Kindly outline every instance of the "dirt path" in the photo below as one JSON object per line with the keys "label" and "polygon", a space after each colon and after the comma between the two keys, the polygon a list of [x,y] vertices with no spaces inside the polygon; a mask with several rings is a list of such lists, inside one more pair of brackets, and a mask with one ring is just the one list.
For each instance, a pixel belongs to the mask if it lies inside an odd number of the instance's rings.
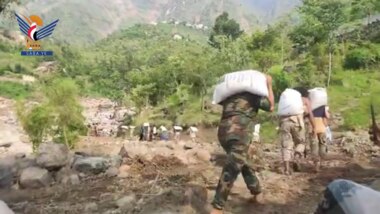
{"label": "dirt path", "polygon": [[[340,178],[348,179],[363,184],[369,184],[375,179],[380,177],[380,170],[375,166],[365,162],[358,163],[353,159],[348,158],[338,153],[330,153],[329,159],[325,164],[322,172],[317,174],[312,172],[311,163],[305,163],[303,167],[304,172],[300,173],[295,173],[291,176],[280,175],[277,170],[263,171],[259,173],[264,188],[264,203],[259,205],[248,202],[250,195],[245,186],[244,181],[240,175],[233,189],[227,207],[227,214],[237,213],[261,213],[259,214],[281,213],[288,214],[286,213],[308,214],[314,212],[317,205],[327,184],[335,179]],[[276,163],[271,164],[276,165]]]}
{"label": "dirt path", "polygon": [[[207,198],[200,203],[202,207],[207,207],[211,203],[224,159],[224,153],[219,149],[216,155],[218,159],[210,163],[195,164],[186,166],[174,159],[159,157],[150,162],[143,159],[136,159],[132,165],[129,178],[108,178],[102,175],[84,178],[79,186],[70,186],[54,185],[50,188],[34,190],[14,190],[10,192],[0,192],[0,200],[4,200],[16,213],[37,214],[84,213],[91,202],[97,204],[97,210],[90,213],[169,213],[162,211],[181,205],[185,193],[182,189],[189,184],[196,185],[202,188],[207,187]],[[295,173],[290,176],[285,176],[279,173],[280,163],[278,150],[272,146],[265,153],[265,159],[270,167],[258,173],[264,188],[264,203],[258,205],[247,202],[250,197],[241,176],[238,177],[226,206],[226,214],[240,214],[251,213],[270,214],[274,213],[279,214],[285,213],[308,214],[313,212],[319,201],[322,193],[327,184],[337,178],[350,179],[357,182],[367,184],[373,180],[380,177],[380,170],[367,162],[358,163],[353,159],[346,157],[339,152],[339,148],[332,149],[329,155],[329,159],[324,166],[323,173],[312,173],[309,163],[303,164],[303,173]],[[141,207],[130,212],[118,212],[114,202],[119,198],[132,193],[136,195]],[[106,144],[112,139],[98,139],[102,142],[91,142],[105,148],[94,153],[109,153],[121,145],[114,142]],[[203,211],[195,211],[186,213],[203,213]],[[185,213],[181,211],[170,213]]]}

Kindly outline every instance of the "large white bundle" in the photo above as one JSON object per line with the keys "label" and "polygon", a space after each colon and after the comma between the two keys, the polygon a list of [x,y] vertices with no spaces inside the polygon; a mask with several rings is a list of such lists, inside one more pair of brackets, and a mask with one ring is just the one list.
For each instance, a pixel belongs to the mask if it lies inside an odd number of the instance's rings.
{"label": "large white bundle", "polygon": [[303,114],[304,111],[302,98],[301,94],[297,91],[293,89],[287,89],[281,94],[278,109],[278,115],[283,116],[289,116],[294,115]]}
{"label": "large white bundle", "polygon": [[239,71],[226,74],[222,77],[221,82],[216,86],[214,91],[212,104],[218,104],[226,99],[231,96],[243,92],[247,92],[261,96],[268,96],[268,91],[266,82],[266,78],[265,74],[255,70],[247,70],[243,71]]}
{"label": "large white bundle", "polygon": [[198,132],[198,129],[196,127],[192,126],[190,128],[192,132]]}
{"label": "large white bundle", "polygon": [[161,131],[165,132],[166,130],[167,132],[167,128],[163,126],[160,126]]}
{"label": "large white bundle", "polygon": [[309,97],[311,101],[311,106],[312,110],[316,110],[315,109],[328,104],[328,99],[327,92],[325,88],[316,88],[309,90]]}

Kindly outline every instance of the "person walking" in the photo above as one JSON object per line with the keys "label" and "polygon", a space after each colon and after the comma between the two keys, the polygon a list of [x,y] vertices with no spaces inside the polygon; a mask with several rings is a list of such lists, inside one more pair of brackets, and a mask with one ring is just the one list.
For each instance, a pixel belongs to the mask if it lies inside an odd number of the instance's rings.
{"label": "person walking", "polygon": [[310,155],[311,149],[311,144],[312,140],[314,137],[314,126],[315,128],[314,121],[314,117],[311,106],[311,101],[309,97],[309,93],[307,88],[305,87],[295,87],[294,90],[298,91],[301,95],[303,101],[304,107],[304,113],[303,117],[305,130],[305,150],[303,155],[305,159],[309,153]]}
{"label": "person walking", "polygon": [[289,175],[293,173],[290,167],[290,163],[294,163],[293,167],[297,172],[299,169],[299,162],[305,150],[305,127],[303,118],[304,112],[304,103],[300,93],[293,89],[286,89],[281,95],[279,103],[278,113],[279,117],[279,122],[280,138],[282,159],[284,164],[284,174]]}
{"label": "person walking", "polygon": [[326,129],[328,126],[329,113],[328,112],[328,106],[324,105],[313,110],[315,129],[315,134],[312,140],[311,145],[311,151],[315,169],[315,172],[319,172],[322,164],[322,162],[326,155],[327,151]]}
{"label": "person walking", "polygon": [[224,166],[216,189],[215,196],[212,202],[213,209],[210,214],[221,214],[223,210],[231,189],[238,175],[242,173],[245,182],[253,197],[254,201],[258,202],[262,191],[260,183],[254,172],[248,164],[247,156],[249,144],[251,143],[252,124],[254,118],[256,118],[259,109],[272,112],[274,108],[274,100],[272,88],[272,78],[268,75],[265,76],[268,93],[267,100],[262,97],[251,93],[245,92],[232,95],[220,103],[223,107],[222,114],[218,129],[218,139],[221,145],[227,154],[227,160]]}
{"label": "person walking", "polygon": [[174,140],[177,142],[181,141],[180,140],[180,134],[182,130],[183,130],[181,126],[177,126],[177,125],[173,127],[174,136]]}
{"label": "person walking", "polygon": [[196,125],[192,125],[191,127],[190,125],[189,131],[191,140],[193,141],[191,142],[197,143],[197,138],[196,140],[197,135],[196,135],[198,131],[198,129],[194,126]]}

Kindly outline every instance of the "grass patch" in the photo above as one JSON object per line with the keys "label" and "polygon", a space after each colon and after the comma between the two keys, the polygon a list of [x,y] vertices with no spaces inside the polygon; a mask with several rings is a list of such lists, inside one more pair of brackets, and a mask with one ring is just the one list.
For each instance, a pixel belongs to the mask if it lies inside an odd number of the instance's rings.
{"label": "grass patch", "polygon": [[344,128],[348,129],[357,128],[367,128],[371,122],[370,109],[370,103],[372,102],[375,108],[375,112],[379,115],[380,109],[380,87],[380,80],[376,78],[379,74],[375,72],[353,71],[343,71],[337,73],[333,76],[334,80],[342,83],[338,85],[333,85],[328,89],[329,93],[329,103],[332,112],[341,112],[344,119]]}
{"label": "grass patch", "polygon": [[11,99],[20,99],[29,97],[31,95],[32,87],[33,86],[28,85],[24,85],[19,83],[13,82],[3,81],[5,82],[0,82],[0,96],[2,96]]}

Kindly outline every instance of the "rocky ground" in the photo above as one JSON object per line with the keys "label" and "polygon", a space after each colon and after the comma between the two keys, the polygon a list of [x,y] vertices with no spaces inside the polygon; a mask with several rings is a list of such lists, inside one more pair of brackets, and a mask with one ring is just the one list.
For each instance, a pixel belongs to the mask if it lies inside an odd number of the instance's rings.
{"label": "rocky ground", "polygon": [[[74,153],[69,151],[62,145],[42,144],[38,154],[30,155],[30,147],[16,120],[12,120],[13,116],[3,109],[0,124],[5,129],[0,129],[1,136],[9,130],[8,137],[1,138],[0,146],[7,142],[13,142],[7,147],[1,147],[0,160],[0,189],[0,200],[4,201],[14,213],[36,214],[85,213],[98,213],[102,214],[123,213],[155,214],[164,213],[207,213],[225,158],[225,154],[217,143],[209,137],[204,141],[204,136],[211,136],[215,131],[200,130],[205,132],[199,145],[186,140],[179,142],[140,142],[110,137],[85,137]],[[226,207],[226,213],[244,213],[277,214],[286,213],[305,214],[312,213],[320,199],[325,186],[335,178],[343,178],[379,188],[380,170],[380,149],[369,142],[365,132],[335,133],[335,144],[329,148],[329,156],[320,174],[312,173],[311,164],[305,160],[301,171],[289,176],[281,175],[280,153],[276,145],[256,145],[260,158],[253,156],[252,166],[257,170],[265,192],[262,204],[249,203],[250,196],[240,175],[237,179]],[[5,210],[5,203],[0,203],[0,213],[8,214]],[[23,151],[17,145],[22,145]]]}

